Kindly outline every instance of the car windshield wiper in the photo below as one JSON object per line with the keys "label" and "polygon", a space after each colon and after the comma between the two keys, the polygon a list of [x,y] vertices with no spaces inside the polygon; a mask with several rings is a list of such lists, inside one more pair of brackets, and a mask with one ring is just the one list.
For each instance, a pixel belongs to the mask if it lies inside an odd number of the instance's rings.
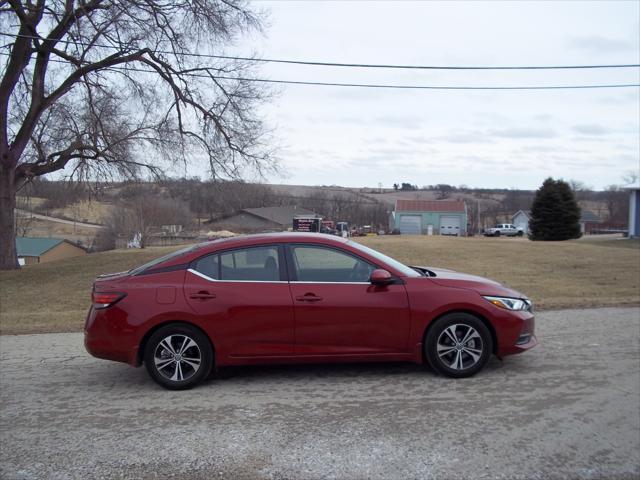
{"label": "car windshield wiper", "polygon": [[420,275],[425,277],[429,276],[425,270],[418,267],[410,266],[410,268],[411,268],[420,274]]}
{"label": "car windshield wiper", "polygon": [[437,275],[435,272],[427,268],[423,267],[410,266],[410,268],[421,274],[422,276],[427,277],[436,277]]}

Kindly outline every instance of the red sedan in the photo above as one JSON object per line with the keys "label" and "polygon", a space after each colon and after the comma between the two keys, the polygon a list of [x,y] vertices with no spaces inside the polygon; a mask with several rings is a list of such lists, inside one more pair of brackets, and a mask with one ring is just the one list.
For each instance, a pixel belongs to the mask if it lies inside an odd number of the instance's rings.
{"label": "red sedan", "polygon": [[427,362],[436,372],[453,377],[469,377],[483,368],[493,353],[500,357],[525,351],[537,345],[531,302],[523,295],[490,280],[447,270],[408,266],[356,242],[321,234],[286,233],[243,236],[190,246],[132,270],[98,277],[93,285],[92,304],[85,324],[85,346],[92,355],[137,366],[144,364],[153,380],[170,389],[188,389],[209,376],[213,368],[234,365],[299,362],[392,361]]}

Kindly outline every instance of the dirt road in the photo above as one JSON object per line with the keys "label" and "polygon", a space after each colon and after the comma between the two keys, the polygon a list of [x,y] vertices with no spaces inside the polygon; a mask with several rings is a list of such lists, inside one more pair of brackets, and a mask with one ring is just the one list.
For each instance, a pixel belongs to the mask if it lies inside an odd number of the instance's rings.
{"label": "dirt road", "polygon": [[385,478],[455,479],[460,478],[532,479],[573,478],[639,478],[640,470],[640,308],[609,308],[538,313],[538,332],[541,345],[527,354],[492,361],[486,370],[474,378],[456,381],[439,377],[417,366],[404,364],[262,367],[237,369],[188,392],[163,391],[148,379],[145,370],[91,358],[83,349],[81,334],[49,334],[0,337],[0,475],[1,479],[170,478]]}
{"label": "dirt road", "polygon": [[103,225],[95,224],[91,223],[77,222],[72,220],[68,220],[56,217],[49,216],[35,213],[27,210],[16,209],[16,214],[21,216],[43,220],[75,226],[83,228],[96,229],[102,229],[106,227]]}

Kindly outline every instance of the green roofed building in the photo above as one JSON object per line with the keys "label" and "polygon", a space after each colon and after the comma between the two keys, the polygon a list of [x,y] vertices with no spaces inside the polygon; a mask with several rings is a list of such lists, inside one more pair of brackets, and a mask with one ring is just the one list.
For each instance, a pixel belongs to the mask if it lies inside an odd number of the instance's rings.
{"label": "green roofed building", "polygon": [[404,235],[409,234],[420,235],[424,234],[431,235],[439,235],[462,236],[466,235],[468,218],[466,205],[463,201],[457,200],[404,200],[398,199],[394,210],[390,215],[389,222],[390,230],[395,230]]}
{"label": "green roofed building", "polygon": [[22,237],[16,237],[16,247],[18,259],[20,265],[28,265],[73,257],[87,254],[86,250],[69,241],[64,239],[48,238]]}

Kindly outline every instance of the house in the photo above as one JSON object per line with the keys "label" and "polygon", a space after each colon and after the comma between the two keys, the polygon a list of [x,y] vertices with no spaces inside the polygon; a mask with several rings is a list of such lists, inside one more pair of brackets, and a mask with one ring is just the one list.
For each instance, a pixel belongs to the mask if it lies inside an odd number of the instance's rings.
{"label": "house", "polygon": [[517,229],[522,231],[525,236],[529,233],[529,223],[531,216],[530,210],[520,210],[512,216],[512,223]]}
{"label": "house", "polygon": [[430,235],[435,234],[461,236],[466,235],[468,218],[466,205],[463,201],[455,200],[400,200],[396,201],[395,210],[391,213],[389,221],[390,230],[399,230],[401,234],[411,234],[415,235],[426,234]]}
{"label": "house", "polygon": [[[585,209],[581,209],[581,216],[579,221],[580,225],[580,230],[582,234],[589,234],[594,225],[601,223],[600,218],[591,211]],[[529,222],[531,218],[531,211],[518,210],[512,217],[512,222],[516,227],[517,229],[522,230],[526,236],[529,232]]]}
{"label": "house", "polygon": [[592,211],[583,209],[581,211],[581,216],[579,221],[580,225],[580,230],[582,234],[589,234],[595,225],[602,223],[602,220],[596,215]]}
{"label": "house", "polygon": [[633,188],[629,188],[630,193],[629,202],[629,210],[628,233],[629,238],[640,238],[640,188],[636,187],[631,187]]}
{"label": "house", "polygon": [[224,229],[236,232],[256,232],[274,230],[278,231],[285,230],[292,227],[293,221],[293,217],[298,215],[313,216],[318,216],[315,212],[293,205],[289,206],[265,207],[243,209],[236,213],[225,218],[214,221],[209,224],[209,228],[214,229]]}
{"label": "house", "polygon": [[20,265],[28,265],[85,255],[87,254],[85,249],[65,239],[25,237],[16,237],[16,247],[18,259]]}

